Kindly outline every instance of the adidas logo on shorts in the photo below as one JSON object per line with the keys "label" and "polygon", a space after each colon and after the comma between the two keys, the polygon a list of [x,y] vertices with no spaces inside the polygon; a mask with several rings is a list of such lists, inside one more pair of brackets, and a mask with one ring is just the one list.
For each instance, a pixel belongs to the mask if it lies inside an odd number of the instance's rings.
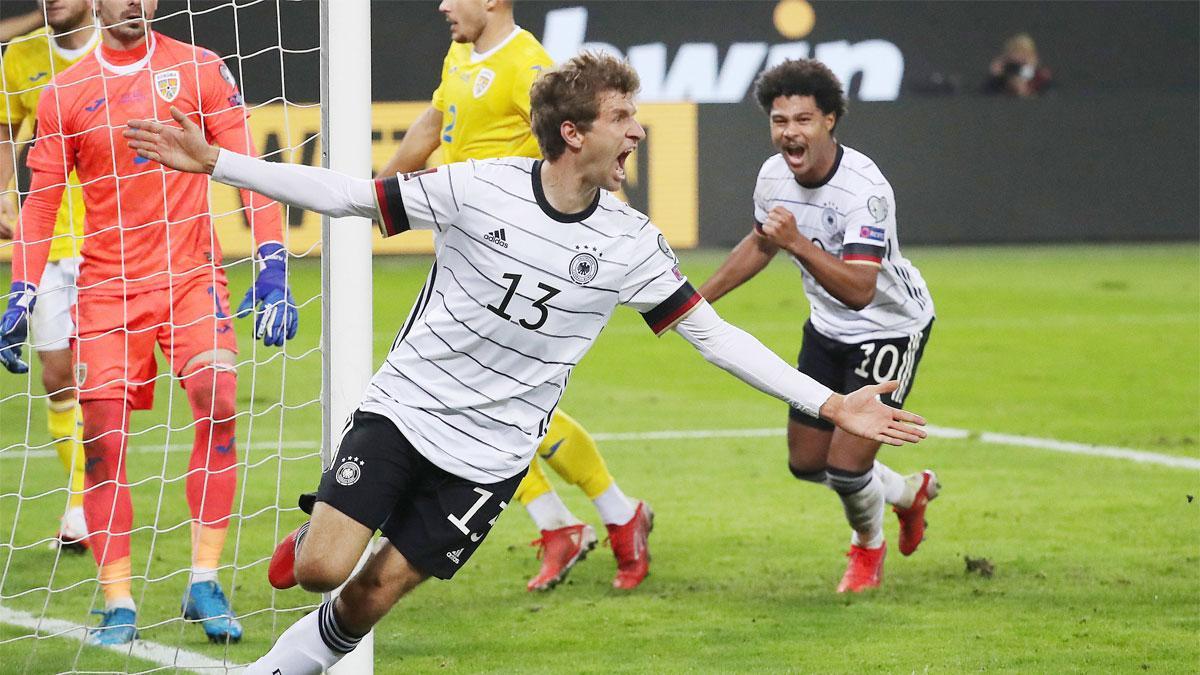
{"label": "adidas logo on shorts", "polygon": [[509,246],[506,240],[506,235],[504,227],[484,235],[485,240],[504,248]]}
{"label": "adidas logo on shorts", "polygon": [[461,548],[457,550],[447,553],[446,556],[456,564],[460,564],[460,557],[465,550]]}

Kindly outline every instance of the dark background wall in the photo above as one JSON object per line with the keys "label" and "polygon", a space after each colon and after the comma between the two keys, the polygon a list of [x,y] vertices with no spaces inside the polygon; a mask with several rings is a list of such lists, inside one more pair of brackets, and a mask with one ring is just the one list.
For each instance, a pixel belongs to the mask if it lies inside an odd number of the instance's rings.
{"label": "dark background wall", "polygon": [[[799,39],[810,45],[840,41],[886,40],[903,54],[902,86],[896,101],[851,101],[851,111],[838,132],[841,140],[875,158],[895,187],[901,226],[907,242],[1088,241],[1200,238],[1200,2],[818,2],[813,32]],[[162,1],[160,30],[242,58],[231,61],[250,101],[318,99],[318,10],[316,1],[244,3]],[[587,7],[586,41],[607,43],[626,54],[632,46],[661,42],[669,68],[685,43],[715,43],[723,66],[734,43],[789,43],[772,22],[775,0],[706,1],[656,0],[570,2],[519,0],[517,21],[544,40],[547,12],[574,7]],[[771,153],[763,114],[746,98],[736,103],[699,105],[700,232],[703,244],[725,246],[740,238],[751,220],[749,199],[758,165]],[[373,3],[373,90],[376,101],[426,99],[435,85],[449,35],[434,1],[381,0]],[[987,97],[978,92],[988,64],[1008,36],[1026,30],[1037,40],[1043,61],[1054,70],[1056,86],[1045,98],[1029,101]],[[5,16],[33,7],[32,1],[4,0],[0,13]],[[849,91],[856,100],[861,75],[849,77]]]}

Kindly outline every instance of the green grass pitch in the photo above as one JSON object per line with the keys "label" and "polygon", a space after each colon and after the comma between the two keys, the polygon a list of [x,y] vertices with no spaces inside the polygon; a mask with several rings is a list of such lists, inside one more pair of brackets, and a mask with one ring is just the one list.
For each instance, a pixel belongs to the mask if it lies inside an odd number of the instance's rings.
{"label": "green grass pitch", "polygon": [[[375,633],[376,672],[958,672],[972,670],[1035,672],[1195,672],[1200,661],[1200,493],[1200,471],[964,440],[933,438],[916,447],[883,450],[882,458],[903,473],[935,467],[945,488],[930,510],[928,539],[911,559],[894,550],[895,520],[889,513],[885,531],[893,543],[882,589],[853,598],[834,594],[849,536],[834,494],[791,478],[781,436],[601,442],[601,450],[626,493],[648,500],[657,512],[651,577],[631,594],[609,588],[615,563],[600,547],[551,594],[528,595],[523,584],[538,566],[528,543],[537,533],[519,507],[503,518],[470,564],[451,583],[431,581],[401,602]],[[1123,447],[1200,458],[1200,249],[1189,244],[1091,247],[915,248],[908,252],[929,282],[939,314],[909,405],[935,425]],[[297,589],[274,593],[265,580],[265,561],[278,537],[301,522],[293,498],[318,480],[319,280],[316,262],[301,262],[292,281],[303,308],[300,335],[283,355],[251,344],[241,322],[242,358],[260,363],[240,370],[239,458],[247,463],[237,496],[244,519],[232,530],[221,577],[246,625],[246,640],[228,648],[207,645],[199,628],[177,620],[190,551],[182,481],[191,434],[187,404],[176,386],[160,381],[156,411],[134,415],[129,464],[135,502],[134,566],[143,638],[243,664],[263,653],[299,612],[317,599]],[[709,366],[676,335],[655,339],[634,312],[622,308],[575,373],[563,407],[596,433],[784,427],[785,407]],[[87,611],[100,605],[91,557],[58,556],[45,547],[65,499],[58,460],[44,451],[25,457],[23,444],[45,445],[43,404],[21,395],[39,380],[0,374],[0,610],[91,624]],[[797,272],[781,259],[716,307],[791,362],[807,309]],[[29,629],[0,624],[0,672],[146,670],[157,665],[61,639],[17,639]],[[425,278],[428,258],[380,258],[375,264],[375,362],[379,363]],[[687,252],[682,267],[697,284],[715,269],[723,252]],[[577,489],[561,488],[574,512],[600,527],[594,511]],[[995,568],[990,578],[967,572],[963,557],[986,558]],[[235,303],[246,287],[247,270],[231,274]]]}

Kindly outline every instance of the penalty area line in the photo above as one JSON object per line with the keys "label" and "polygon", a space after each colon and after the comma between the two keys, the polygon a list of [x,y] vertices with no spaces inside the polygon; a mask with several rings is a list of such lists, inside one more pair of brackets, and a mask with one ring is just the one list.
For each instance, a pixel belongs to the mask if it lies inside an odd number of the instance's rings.
{"label": "penalty area line", "polygon": [[[1117,459],[1176,468],[1200,470],[1200,459],[1158,453],[1122,447],[1094,445],[1053,439],[992,432],[979,432],[949,427],[926,426],[930,438],[951,439],[967,439],[986,444],[1025,447],[1063,453]],[[785,426],[765,428],[690,430],[666,430],[641,432],[593,433],[593,439],[603,442],[627,442],[631,441],[730,438],[777,437],[785,435]],[[180,452],[191,450],[191,444],[141,445],[129,447],[131,452],[143,453]],[[0,453],[0,460],[8,459],[57,457],[54,450],[33,450],[26,453],[12,451]],[[321,444],[310,441],[284,441],[283,445],[291,449],[317,449]],[[251,449],[275,449],[280,445],[271,441],[251,444]]]}
{"label": "penalty area line", "polygon": [[[226,672],[241,672],[244,666],[225,663],[202,654],[141,639],[137,639],[128,645],[113,645],[103,647],[108,651],[134,657],[160,665],[195,672],[215,671]],[[70,621],[35,616],[29,613],[0,606],[0,623],[31,629],[39,635],[38,639],[59,638],[81,641],[86,639],[87,627]]]}

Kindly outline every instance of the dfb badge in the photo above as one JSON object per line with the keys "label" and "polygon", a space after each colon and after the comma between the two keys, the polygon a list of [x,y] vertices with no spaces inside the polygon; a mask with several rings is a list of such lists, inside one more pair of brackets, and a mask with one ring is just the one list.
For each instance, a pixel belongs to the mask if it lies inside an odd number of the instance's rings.
{"label": "dfb badge", "polygon": [[583,285],[587,284],[595,278],[598,272],[598,259],[593,255],[589,253],[580,253],[572,258],[569,267],[569,273],[571,278],[576,284]]}
{"label": "dfb badge", "polygon": [[827,207],[822,210],[822,215],[821,219],[823,224],[827,230],[832,230],[836,224],[836,213],[834,209],[830,207]]}
{"label": "dfb badge", "polygon": [[475,98],[480,98],[489,88],[495,78],[495,72],[487,68],[482,68],[476,76],[473,87],[473,94]]}
{"label": "dfb badge", "polygon": [[160,98],[167,102],[173,102],[180,92],[181,86],[180,74],[178,70],[170,70],[154,74],[154,78],[155,88]]}
{"label": "dfb badge", "polygon": [[344,486],[350,486],[358,482],[361,476],[361,466],[365,465],[364,461],[356,457],[348,457],[345,461],[340,464],[336,470],[335,478],[338,483]]}
{"label": "dfb badge", "polygon": [[883,222],[888,216],[889,207],[887,199],[881,196],[873,196],[868,199],[867,207],[875,222]]}

